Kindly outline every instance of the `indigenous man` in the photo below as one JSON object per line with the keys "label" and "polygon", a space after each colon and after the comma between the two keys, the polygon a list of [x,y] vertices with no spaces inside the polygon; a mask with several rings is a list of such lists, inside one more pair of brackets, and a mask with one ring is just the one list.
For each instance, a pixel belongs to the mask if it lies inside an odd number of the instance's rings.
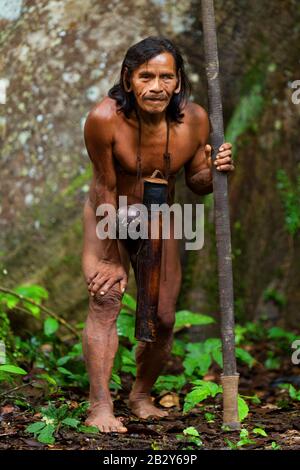
{"label": "indigenous man", "polygon": [[[207,113],[202,107],[188,100],[190,86],[185,71],[183,59],[178,50],[170,41],[162,37],[148,37],[128,49],[123,62],[119,82],[109,90],[108,95],[89,112],[84,129],[85,142],[94,170],[89,196],[84,208],[84,230],[83,269],[89,292],[89,312],[83,336],[83,349],[90,380],[90,406],[87,424],[96,426],[103,432],[127,432],[122,420],[114,416],[109,387],[114,358],[118,348],[116,320],[120,310],[122,296],[126,288],[130,263],[136,269],[136,258],[124,240],[111,238],[99,239],[96,233],[97,218],[96,209],[100,204],[110,203],[117,209],[119,195],[127,196],[128,204],[142,203],[143,193],[141,178],[149,177],[157,168],[168,179],[169,195],[169,205],[174,202],[175,175],[184,167],[186,184],[195,194],[202,195],[212,192],[212,172],[211,147],[207,143],[209,135],[209,122]],[[129,405],[133,413],[140,418],[167,416],[167,412],[155,407],[150,396],[151,389],[167,360],[171,349],[176,302],[181,284],[181,267],[178,242],[174,237],[174,218],[171,218],[171,237],[163,242],[162,265],[166,267],[166,276],[161,276],[159,292],[157,338],[153,343],[139,342],[136,352],[137,374],[129,398]],[[219,150],[215,164],[218,171],[230,172],[234,170],[230,143],[224,143]]]}

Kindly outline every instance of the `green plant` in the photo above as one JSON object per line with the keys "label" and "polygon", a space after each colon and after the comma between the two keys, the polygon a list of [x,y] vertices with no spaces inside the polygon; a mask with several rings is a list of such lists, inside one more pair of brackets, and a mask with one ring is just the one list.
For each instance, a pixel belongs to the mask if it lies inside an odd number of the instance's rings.
{"label": "green plant", "polygon": [[291,384],[280,384],[278,388],[287,389],[288,393],[289,393],[289,397],[293,400],[300,401],[300,390],[296,390],[296,388]]}
{"label": "green plant", "polygon": [[[185,428],[182,433],[183,434],[177,434],[176,437],[179,440],[184,442],[185,443],[191,443],[197,446],[197,447],[201,447],[203,445],[199,433],[196,428],[191,426],[192,427]],[[188,447],[185,449],[192,449],[192,447]]]}
{"label": "green plant", "polygon": [[236,443],[233,442],[226,438],[224,440],[230,449],[234,450],[242,447],[247,445],[256,444],[256,441],[253,440],[249,438],[249,434],[248,430],[244,428],[240,432],[240,438],[238,442]]}
{"label": "green plant", "polygon": [[215,383],[210,381],[196,380],[191,383],[196,386],[194,386],[191,392],[190,392],[185,396],[183,412],[186,413],[196,406],[199,403],[203,401],[209,397],[214,397],[222,391],[222,387]]}
{"label": "green plant", "polygon": [[265,430],[261,428],[255,428],[251,431],[255,434],[265,437],[267,437],[267,434]]}
{"label": "green plant", "polygon": [[69,410],[69,406],[65,404],[57,408],[56,409],[55,405],[50,403],[48,406],[41,409],[42,419],[26,427],[25,431],[33,434],[38,441],[45,444],[55,444],[55,433],[61,428],[65,427],[74,429],[77,431],[87,433],[97,433],[99,432],[98,428],[91,426],[87,426],[81,425],[80,419],[78,419],[81,414],[86,411],[87,405],[85,402],[81,406],[74,410]]}
{"label": "green plant", "polygon": [[271,449],[274,450],[279,450],[281,449],[280,445],[279,445],[274,441],[272,441],[271,445]]}
{"label": "green plant", "polygon": [[286,305],[287,301],[285,296],[284,295],[284,294],[273,288],[266,288],[263,293],[263,297],[264,301],[268,301],[271,300],[277,305],[280,307],[284,307]]}

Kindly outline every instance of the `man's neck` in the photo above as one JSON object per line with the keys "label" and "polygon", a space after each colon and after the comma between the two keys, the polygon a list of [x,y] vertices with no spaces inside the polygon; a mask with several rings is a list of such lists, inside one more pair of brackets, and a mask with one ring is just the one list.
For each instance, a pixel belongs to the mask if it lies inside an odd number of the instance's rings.
{"label": "man's neck", "polygon": [[160,113],[148,113],[144,111],[139,108],[138,110],[138,114],[140,118],[142,123],[144,124],[148,127],[158,127],[163,123],[166,121],[166,112]]}

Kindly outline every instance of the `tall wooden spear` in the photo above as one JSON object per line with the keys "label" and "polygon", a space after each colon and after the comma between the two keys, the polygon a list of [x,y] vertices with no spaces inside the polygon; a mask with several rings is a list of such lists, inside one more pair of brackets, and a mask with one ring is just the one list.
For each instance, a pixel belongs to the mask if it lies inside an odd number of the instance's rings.
{"label": "tall wooden spear", "polygon": [[[218,172],[214,167],[213,174],[214,212],[218,259],[219,298],[220,302],[223,363],[223,373],[220,378],[223,388],[223,424],[232,429],[240,429],[240,424],[238,414],[238,385],[239,375],[236,368],[234,325],[233,290],[230,225],[227,180],[227,173]],[[204,45],[206,72],[208,85],[209,112],[211,127],[212,161],[214,161],[221,145],[224,143],[224,132],[221,95],[219,77],[219,67],[217,41],[213,0],[202,0],[202,16],[204,39]]]}

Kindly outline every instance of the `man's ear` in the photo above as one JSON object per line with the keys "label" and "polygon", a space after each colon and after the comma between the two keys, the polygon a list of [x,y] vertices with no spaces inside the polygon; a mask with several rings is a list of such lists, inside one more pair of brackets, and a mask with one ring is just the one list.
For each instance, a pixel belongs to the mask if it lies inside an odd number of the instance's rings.
{"label": "man's ear", "polygon": [[176,89],[174,91],[175,94],[178,94],[180,92],[181,88],[181,69],[179,69],[178,72],[178,76]]}
{"label": "man's ear", "polygon": [[132,89],[130,81],[128,78],[128,71],[127,67],[125,67],[122,79],[123,81],[123,86],[126,92],[128,93],[132,91]]}

